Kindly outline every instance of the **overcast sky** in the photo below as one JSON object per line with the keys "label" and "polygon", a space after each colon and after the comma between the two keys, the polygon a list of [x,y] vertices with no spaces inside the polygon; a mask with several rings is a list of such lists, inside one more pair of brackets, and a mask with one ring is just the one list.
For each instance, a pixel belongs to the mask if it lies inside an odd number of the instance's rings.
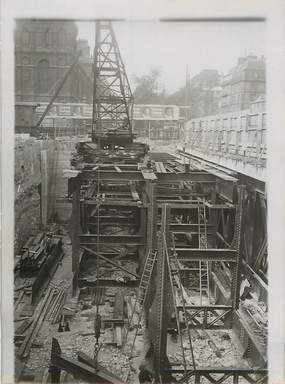
{"label": "overcast sky", "polygon": [[[170,22],[148,21],[124,21],[112,23],[121,53],[132,88],[134,87],[133,76],[147,74],[152,66],[160,67],[162,73],[161,80],[168,92],[172,92],[185,85],[186,69],[186,64],[192,77],[204,69],[216,69],[226,74],[236,63],[237,58],[246,54],[266,55],[265,36],[266,23],[262,22]],[[77,22],[78,28],[78,37],[88,40],[93,52],[95,37],[95,22]]]}

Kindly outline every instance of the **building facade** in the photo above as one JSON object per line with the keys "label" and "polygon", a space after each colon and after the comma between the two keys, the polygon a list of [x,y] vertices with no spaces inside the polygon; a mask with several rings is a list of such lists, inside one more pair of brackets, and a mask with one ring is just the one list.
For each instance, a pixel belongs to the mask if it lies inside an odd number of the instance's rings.
{"label": "building facade", "polygon": [[192,118],[210,115],[213,114],[218,113],[219,109],[219,102],[221,90],[220,84],[221,76],[217,70],[211,69],[205,69],[198,74],[191,78],[190,85],[190,92],[191,114]]}
{"label": "building facade", "polygon": [[[77,31],[76,24],[72,21],[30,20],[17,20],[15,32],[15,87],[16,101],[35,102],[45,102],[50,100],[56,89],[59,83],[74,61],[78,52]],[[79,63],[72,72],[66,81],[57,98],[58,102],[73,102],[90,101],[92,97],[92,87],[90,75],[79,61]],[[86,46],[83,53],[86,57]],[[83,65],[86,66],[86,59]]]}
{"label": "building facade", "polygon": [[221,112],[232,112],[249,108],[250,104],[256,100],[260,96],[265,95],[265,61],[264,57],[250,56],[239,58],[236,66],[230,70],[228,74],[223,77],[221,85],[222,85],[221,106]]}
{"label": "building facade", "polygon": [[133,110],[133,128],[134,134],[138,137],[143,137],[154,140],[178,140],[182,137],[184,125],[184,118],[181,117],[180,108],[175,105],[151,104],[135,104]]}

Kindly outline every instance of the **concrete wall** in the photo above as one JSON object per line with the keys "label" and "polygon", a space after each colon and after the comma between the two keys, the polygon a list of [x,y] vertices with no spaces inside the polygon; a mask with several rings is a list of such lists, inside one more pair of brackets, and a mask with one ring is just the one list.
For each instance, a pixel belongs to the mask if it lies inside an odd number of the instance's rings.
{"label": "concrete wall", "polygon": [[68,222],[71,212],[71,203],[67,201],[68,187],[68,181],[62,177],[64,169],[69,168],[70,164],[71,152],[74,151],[75,144],[78,139],[65,138],[56,140],[39,140],[22,136],[16,137],[15,150],[15,173],[14,177],[15,181],[15,253],[17,253],[27,240],[31,233],[41,227],[45,227],[50,221]]}
{"label": "concrete wall", "polygon": [[16,137],[15,144],[15,171],[14,175],[15,187],[15,241],[15,253],[17,253],[27,240],[31,232],[39,228],[41,222],[40,201],[40,196],[38,188],[41,182],[41,169],[40,162],[41,142],[34,139],[28,139],[23,136],[22,138]]}

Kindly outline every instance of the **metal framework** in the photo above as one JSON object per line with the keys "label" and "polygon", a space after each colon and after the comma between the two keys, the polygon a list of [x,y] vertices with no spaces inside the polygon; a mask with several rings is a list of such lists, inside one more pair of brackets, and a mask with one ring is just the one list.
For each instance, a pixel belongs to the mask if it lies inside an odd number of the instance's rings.
{"label": "metal framework", "polygon": [[[228,329],[233,327],[234,319],[239,317],[240,287],[243,264],[242,260],[245,189],[235,173],[225,171],[217,166],[197,166],[180,162],[172,156],[159,161],[149,159],[139,164],[135,156],[110,158],[105,149],[116,146],[120,143],[132,143],[131,116],[132,95],[111,24],[106,21],[96,23],[96,43],[94,57],[94,87],[92,136],[99,148],[94,147],[97,157],[88,155],[92,149],[83,148],[82,161],[71,177],[70,188],[73,203],[72,234],[74,287],[142,287],[147,256],[153,253],[157,255],[156,264],[148,278],[148,287],[142,302],[146,326],[149,332],[156,382],[167,382],[172,374],[184,373],[185,378],[195,377],[196,384],[202,378],[213,383],[221,383],[231,377],[236,384],[240,376],[253,383],[266,381],[266,370],[255,371],[236,369],[203,369],[195,367],[194,354],[191,368],[187,366],[181,341],[184,368],[181,372],[172,368],[167,356],[167,330],[174,323],[171,314],[175,312],[176,325],[179,330],[181,317],[191,340],[190,329]],[[122,282],[101,272],[102,267],[109,266],[125,276]],[[121,260],[136,260],[139,266],[135,273],[122,265]],[[91,273],[83,267],[86,260],[94,262],[94,269]],[[198,302],[190,302],[187,291],[191,293]],[[261,244],[260,260],[263,259],[265,245]],[[245,343],[247,349],[252,343],[249,335]],[[221,275],[226,275],[226,284],[220,279]]]}
{"label": "metal framework", "polygon": [[[238,384],[239,383],[262,384],[266,384],[268,379],[268,373],[266,369],[259,369],[257,370],[253,369],[235,368],[237,369],[229,368],[224,368],[220,369],[214,368],[198,368],[194,371],[190,371],[185,377],[178,381],[179,384],[191,382],[191,378],[193,378],[195,383],[199,384],[202,383],[220,384],[225,382],[228,383]],[[183,373],[183,370],[179,369],[172,369],[171,372],[172,374],[177,373]]]}
{"label": "metal framework", "polygon": [[126,72],[120,53],[111,22],[109,21],[96,21],[96,28],[95,46],[94,57],[94,82],[93,105],[92,130],[92,138],[94,142],[101,143],[104,138],[108,137],[108,143],[115,138],[121,142],[132,142],[132,118],[133,98]]}

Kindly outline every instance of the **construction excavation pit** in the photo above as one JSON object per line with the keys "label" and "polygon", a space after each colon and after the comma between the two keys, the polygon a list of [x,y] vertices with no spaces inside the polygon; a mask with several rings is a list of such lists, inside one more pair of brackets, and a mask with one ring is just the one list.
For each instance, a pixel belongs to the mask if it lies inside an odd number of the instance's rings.
{"label": "construction excavation pit", "polygon": [[75,55],[64,75],[56,84],[50,102],[44,104],[33,132],[41,132],[41,137],[18,138],[15,146],[17,175],[15,213],[20,219],[16,221],[15,242],[14,337],[15,353],[15,382],[58,383],[214,383],[267,383],[267,243],[265,182],[198,155],[185,147],[155,140],[144,140],[134,135],[132,121],[133,97],[112,24],[108,21],[97,21],[93,61],[92,112],[86,136],[76,132],[72,135],[46,137],[47,121],[65,83],[73,71],[80,72],[80,54]]}

